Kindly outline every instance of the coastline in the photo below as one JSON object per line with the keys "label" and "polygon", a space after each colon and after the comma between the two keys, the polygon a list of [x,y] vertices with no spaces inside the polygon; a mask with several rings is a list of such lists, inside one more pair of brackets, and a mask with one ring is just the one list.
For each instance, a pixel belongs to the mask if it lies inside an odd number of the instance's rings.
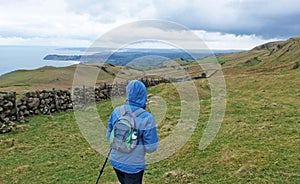
{"label": "coastline", "polygon": [[79,54],[83,53],[79,50],[66,50],[60,49],[64,47],[48,46],[4,46],[0,45],[0,77],[11,72],[19,70],[31,70],[46,66],[61,67],[68,66],[79,63],[78,61],[69,61],[43,60],[44,57],[50,53],[59,54]]}

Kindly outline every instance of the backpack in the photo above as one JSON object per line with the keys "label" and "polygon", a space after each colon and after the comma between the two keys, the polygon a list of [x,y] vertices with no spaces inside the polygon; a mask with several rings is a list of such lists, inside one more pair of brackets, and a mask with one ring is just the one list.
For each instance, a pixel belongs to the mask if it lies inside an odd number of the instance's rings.
{"label": "backpack", "polygon": [[133,112],[125,110],[125,105],[121,106],[120,107],[121,115],[113,127],[110,137],[109,143],[111,148],[120,152],[127,153],[129,153],[137,146],[138,142],[138,133],[135,124],[135,118],[145,111],[144,109],[140,108]]}

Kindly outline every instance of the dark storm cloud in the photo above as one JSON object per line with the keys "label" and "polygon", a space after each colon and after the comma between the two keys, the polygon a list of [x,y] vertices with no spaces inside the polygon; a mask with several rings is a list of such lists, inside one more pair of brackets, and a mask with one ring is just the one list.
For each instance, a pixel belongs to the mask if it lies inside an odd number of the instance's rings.
{"label": "dark storm cloud", "polygon": [[244,34],[248,35],[253,34],[266,38],[283,37],[290,37],[300,34],[300,11],[298,7],[300,7],[300,0],[285,0],[287,1],[279,0],[275,1],[271,0],[257,1],[259,0],[237,1],[212,1],[209,3],[206,1],[201,1],[195,0],[182,2],[177,0],[168,3],[177,5],[179,6],[168,6],[167,4],[160,1],[154,1],[157,12],[156,17],[180,23],[192,29],[236,34],[237,35]]}

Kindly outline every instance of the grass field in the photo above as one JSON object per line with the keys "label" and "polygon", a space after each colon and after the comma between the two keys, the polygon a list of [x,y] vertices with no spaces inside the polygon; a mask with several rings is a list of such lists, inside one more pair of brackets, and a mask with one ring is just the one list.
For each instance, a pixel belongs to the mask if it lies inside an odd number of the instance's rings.
{"label": "grass field", "polygon": [[[109,82],[114,79],[115,75],[119,71],[121,67],[117,66],[104,65],[98,64],[91,64],[89,65],[73,65],[65,67],[53,67],[47,66],[32,70],[20,70],[16,71],[0,76],[0,91],[15,91],[21,94],[30,91],[38,90],[51,89],[54,87],[58,89],[71,89],[73,83],[74,75],[76,71],[82,76],[88,79],[95,77],[93,76],[91,77],[89,72],[98,72],[95,83],[99,84],[105,82]],[[82,71],[86,73],[79,73]]]}
{"label": "grass field", "polygon": [[[235,53],[217,56],[222,66],[226,83],[226,110],[224,120],[216,137],[206,149],[200,151],[199,144],[210,116],[211,108],[210,86],[204,78],[195,81],[199,100],[191,102],[183,100],[173,84],[161,84],[147,89],[149,95],[156,98],[150,98],[147,108],[154,114],[157,121],[157,128],[160,141],[167,139],[176,131],[176,126],[182,122],[180,114],[181,106],[193,104],[199,101],[200,107],[196,109],[191,108],[191,112],[200,111],[199,117],[192,135],[180,150],[167,158],[147,166],[144,176],[144,183],[274,183],[300,183],[300,87],[300,68],[295,66],[299,65],[300,51],[299,53],[300,38],[296,37],[283,42],[273,42],[259,46],[248,52]],[[92,148],[81,132],[73,111],[31,117],[28,124],[20,124],[9,134],[0,134],[0,184],[21,183],[95,183],[105,157]],[[46,67],[31,71],[20,71],[1,76],[1,91],[16,91],[20,94],[24,91],[47,87],[70,88],[75,66],[65,68],[58,68]],[[97,82],[113,80],[117,76],[133,77],[142,76],[144,72],[131,69],[107,66],[104,71],[100,66],[92,65],[82,67],[90,67],[99,71],[102,75],[98,77]],[[202,70],[195,62],[181,61],[177,63],[165,62],[165,70],[155,68],[147,73],[160,76],[165,74],[177,76],[175,70],[180,69],[179,65],[192,76]],[[112,104],[122,102],[122,98],[115,101],[101,101],[96,106],[97,111],[105,125],[112,109]],[[108,164],[101,178],[101,183],[118,183],[112,167]],[[166,107],[166,115],[160,108],[154,109],[155,99],[162,99],[160,104],[162,108]],[[88,113],[95,108],[90,107],[83,111]],[[201,62],[207,62],[212,58],[206,58]],[[97,121],[88,124],[97,126]],[[91,130],[97,138],[97,131]],[[188,95],[190,89],[185,89]],[[174,142],[180,141],[175,137]]]}
{"label": "grass field", "polygon": [[[300,80],[300,70],[286,70],[261,73],[242,73],[238,74],[225,71],[225,77],[227,88],[227,107],[225,117],[219,132],[211,144],[204,151],[197,148],[210,114],[210,99],[206,80],[196,80],[200,100],[200,116],[193,134],[185,145],[177,152],[169,158],[153,164],[148,165],[144,177],[144,183],[300,183],[300,177],[300,128],[300,100]],[[0,135],[1,142],[0,147],[0,158],[1,162],[0,169],[0,183],[94,183],[105,157],[93,149],[83,137],[76,123],[73,112],[66,112],[50,116],[39,116],[31,117],[28,124],[19,125],[12,133]],[[179,117],[180,109],[180,100],[172,84],[162,84],[148,89],[148,93],[162,97],[166,102],[168,110],[164,119],[157,128],[160,140],[166,137],[171,133]],[[112,109],[111,101],[103,101],[96,105],[102,120],[106,122]],[[117,179],[112,169],[108,164],[101,179],[101,183],[117,183]]]}

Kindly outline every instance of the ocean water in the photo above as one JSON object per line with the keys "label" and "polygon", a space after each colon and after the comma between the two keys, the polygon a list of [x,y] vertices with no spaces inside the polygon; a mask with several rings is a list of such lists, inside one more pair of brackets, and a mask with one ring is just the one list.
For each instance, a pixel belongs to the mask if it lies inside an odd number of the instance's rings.
{"label": "ocean water", "polygon": [[50,47],[44,46],[0,46],[0,75],[11,72],[16,70],[27,69],[34,69],[39,68],[45,66],[52,66],[59,67],[68,66],[79,62],[73,61],[53,61],[43,60],[44,57],[49,54],[60,54],[71,55],[82,54],[81,50],[74,50],[62,49],[58,47],[48,46]]}
{"label": "ocean water", "polygon": [[[126,64],[131,61],[136,59],[136,57],[141,57],[146,56],[150,57],[153,55],[158,56],[162,56],[169,59],[179,58],[190,59],[185,57],[191,56],[189,54],[182,51],[165,49],[125,49],[116,51],[111,48],[89,48],[87,51],[87,48],[71,48],[47,46],[0,46],[0,75],[1,75],[17,70],[24,70],[36,69],[45,66],[51,66],[60,67],[67,66],[79,63],[79,61],[68,61],[42,60],[47,55],[53,54],[62,55],[89,55],[97,53],[97,61],[103,58],[107,58],[112,52],[115,53],[108,58],[117,63],[112,64]],[[212,51],[204,50],[197,51],[191,51],[196,58],[196,59],[205,57],[209,56],[213,54],[227,53],[234,52],[233,50]],[[83,59],[82,62],[86,62]]]}

